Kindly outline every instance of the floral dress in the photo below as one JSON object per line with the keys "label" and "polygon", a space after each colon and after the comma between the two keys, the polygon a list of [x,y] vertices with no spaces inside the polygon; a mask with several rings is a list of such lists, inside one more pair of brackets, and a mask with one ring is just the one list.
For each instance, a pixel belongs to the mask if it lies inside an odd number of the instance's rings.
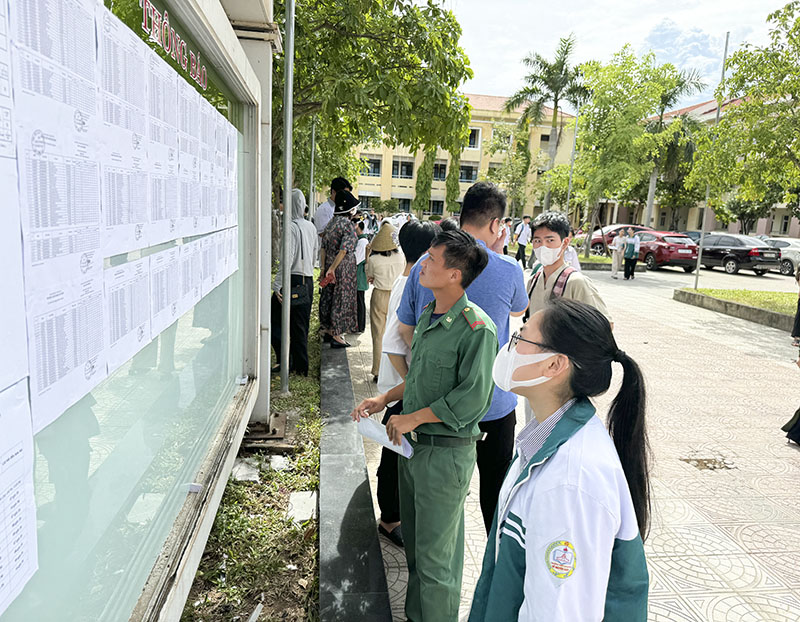
{"label": "floral dress", "polygon": [[336,283],[321,289],[319,308],[321,328],[329,330],[333,335],[358,332],[357,313],[357,297],[356,293],[357,273],[355,258],[355,250],[357,238],[354,225],[347,216],[336,215],[330,220],[323,233],[322,247],[325,251],[325,263],[320,274],[324,277],[340,250],[345,250],[347,253],[335,271]]}

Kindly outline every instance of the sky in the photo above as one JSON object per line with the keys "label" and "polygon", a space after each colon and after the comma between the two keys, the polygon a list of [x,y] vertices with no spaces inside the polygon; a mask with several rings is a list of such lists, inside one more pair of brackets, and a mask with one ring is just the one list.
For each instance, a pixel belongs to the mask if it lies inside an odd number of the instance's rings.
{"label": "sky", "polygon": [[574,32],[576,43],[573,60],[576,64],[593,59],[606,61],[627,42],[640,54],[653,50],[658,62],[670,62],[680,69],[693,68],[699,71],[707,84],[704,92],[686,99],[680,106],[688,105],[710,99],[719,81],[726,30],[731,32],[729,54],[745,43],[763,46],[768,40],[767,15],[786,3],[779,0],[462,0],[444,0],[444,6],[454,12],[463,29],[461,44],[469,57],[475,77],[463,87],[463,92],[507,96],[522,86],[526,71],[521,61],[530,52],[535,51],[552,60],[560,38]]}

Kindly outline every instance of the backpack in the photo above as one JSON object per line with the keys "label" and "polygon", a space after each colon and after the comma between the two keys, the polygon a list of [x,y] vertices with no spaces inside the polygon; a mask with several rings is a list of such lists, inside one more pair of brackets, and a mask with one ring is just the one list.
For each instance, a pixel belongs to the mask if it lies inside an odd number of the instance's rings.
{"label": "backpack", "polygon": [[[564,292],[565,292],[568,280],[571,275],[576,272],[576,269],[568,265],[559,275],[550,295],[550,300],[563,296]],[[528,290],[528,298],[530,299],[538,281],[543,272],[542,268],[532,277],[530,286]],[[526,311],[523,317],[523,322],[527,321],[530,316],[530,306]]]}

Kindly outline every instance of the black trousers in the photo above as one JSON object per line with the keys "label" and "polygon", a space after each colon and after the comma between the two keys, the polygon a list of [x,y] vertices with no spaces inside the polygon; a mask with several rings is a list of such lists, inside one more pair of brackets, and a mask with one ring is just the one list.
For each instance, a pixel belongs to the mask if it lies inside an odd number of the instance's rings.
{"label": "black trousers", "polygon": [[638,260],[637,256],[632,258],[624,258],[624,279],[634,278],[635,268]]}
{"label": "black trousers", "polygon": [[480,479],[480,504],[487,536],[490,532],[497,506],[499,494],[504,479],[513,458],[516,418],[516,412],[512,411],[505,416],[496,420],[479,423],[480,430],[486,434],[482,441],[477,442],[477,463]]}
{"label": "black trousers", "polygon": [[508,255],[508,247],[506,244],[503,249],[503,253],[504,255]]}
{"label": "black trousers", "polygon": [[800,338],[800,298],[798,298],[797,311],[794,320],[793,329],[791,335],[794,338]]}
{"label": "black trousers", "polygon": [[[290,338],[289,371],[302,375],[307,375],[309,366],[308,353],[308,335],[313,296],[313,277],[304,277],[300,275],[291,275],[291,286],[304,285],[308,291],[308,303],[304,305],[293,305],[290,309]],[[281,359],[281,336],[282,304],[274,292],[271,299],[271,341],[279,366]],[[284,297],[284,302],[288,304],[288,300]]]}
{"label": "black trousers", "polygon": [[523,267],[526,261],[526,245],[519,244],[515,259],[522,262]]}
{"label": "black trousers", "polygon": [[357,316],[358,332],[364,332],[366,324],[366,316],[365,295],[365,291],[357,290]]}
{"label": "black trousers", "polygon": [[[398,470],[398,463],[399,455],[391,449],[383,448],[377,474],[377,497],[381,515],[381,521],[388,524],[400,521]],[[402,400],[393,406],[386,409],[382,422],[385,426],[391,416],[401,413],[403,405]]]}

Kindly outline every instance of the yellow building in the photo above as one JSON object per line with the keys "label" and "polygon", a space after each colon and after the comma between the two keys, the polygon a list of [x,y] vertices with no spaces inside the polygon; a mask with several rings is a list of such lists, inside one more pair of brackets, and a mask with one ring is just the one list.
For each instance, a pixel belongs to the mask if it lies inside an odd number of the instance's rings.
{"label": "yellow building", "polygon": [[[421,152],[413,153],[401,146],[394,148],[382,144],[378,145],[364,145],[359,148],[360,155],[368,163],[354,184],[354,190],[365,207],[375,206],[376,200],[385,201],[397,199],[399,211],[410,212],[412,201],[415,197],[416,175],[425,155]],[[467,189],[475,182],[486,175],[490,167],[499,165],[505,159],[502,151],[490,156],[487,150],[495,127],[504,125],[510,128],[518,121],[522,111],[504,112],[506,97],[467,94],[472,107],[469,142],[461,154],[460,167],[460,204]],[[529,140],[532,162],[528,175],[527,198],[523,213],[533,215],[539,206],[534,196],[534,185],[545,164],[537,170],[537,154],[543,152],[539,161],[546,163],[548,149],[552,109],[546,108],[542,124],[531,128]],[[445,205],[445,182],[450,164],[450,154],[439,149],[434,166],[430,205],[423,215],[451,216]],[[570,159],[574,130],[571,124],[573,116],[562,112],[559,116],[559,141],[555,164],[568,163]]]}

